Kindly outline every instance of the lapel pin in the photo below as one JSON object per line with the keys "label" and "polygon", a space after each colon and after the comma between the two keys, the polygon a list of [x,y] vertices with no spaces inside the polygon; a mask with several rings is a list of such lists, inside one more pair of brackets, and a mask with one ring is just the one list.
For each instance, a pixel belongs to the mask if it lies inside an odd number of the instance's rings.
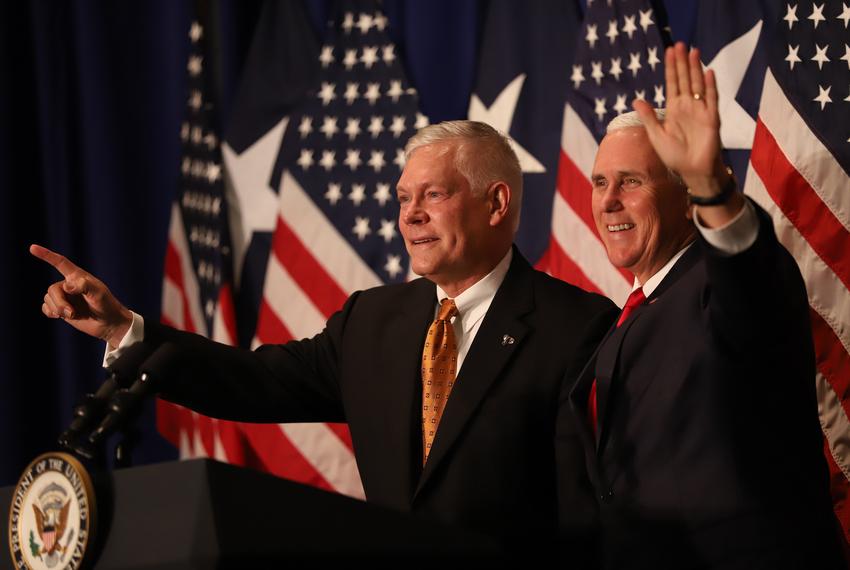
{"label": "lapel pin", "polygon": [[515,339],[511,336],[506,334],[502,336],[501,342],[502,346],[512,345],[515,343]]}

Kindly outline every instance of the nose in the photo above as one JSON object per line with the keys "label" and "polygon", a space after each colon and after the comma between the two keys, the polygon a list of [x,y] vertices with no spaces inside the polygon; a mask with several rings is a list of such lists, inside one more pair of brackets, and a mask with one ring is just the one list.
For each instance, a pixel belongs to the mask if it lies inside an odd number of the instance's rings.
{"label": "nose", "polygon": [[614,184],[610,184],[603,190],[597,190],[601,195],[599,199],[599,204],[603,212],[615,212],[621,210],[623,206],[620,200],[620,189],[618,185]]}
{"label": "nose", "polygon": [[426,210],[422,206],[422,202],[418,197],[414,197],[401,206],[400,213],[401,220],[404,224],[411,225],[425,223],[428,219]]}

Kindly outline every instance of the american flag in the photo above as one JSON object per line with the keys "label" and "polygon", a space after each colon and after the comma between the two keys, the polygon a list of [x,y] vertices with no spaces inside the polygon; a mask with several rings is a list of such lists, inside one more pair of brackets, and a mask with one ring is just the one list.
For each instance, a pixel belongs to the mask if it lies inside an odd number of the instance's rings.
{"label": "american flag", "polygon": [[[251,298],[251,282],[263,283],[251,346],[313,336],[353,291],[408,279],[408,261],[398,230],[394,186],[404,164],[403,146],[414,131],[428,123],[419,110],[417,93],[407,81],[396,48],[387,35],[388,20],[374,2],[341,2],[314,63],[319,72],[296,106],[286,113],[262,112],[244,121],[261,127],[250,136],[235,131],[221,149],[235,213],[233,257],[241,280],[240,296]],[[285,477],[360,498],[364,497],[346,425],[330,424],[236,424],[218,421],[160,404],[159,429],[181,447],[181,457],[212,456],[235,463],[251,465]],[[202,289],[192,283],[201,277],[202,260],[194,258],[194,250],[178,245],[187,242],[183,211],[174,211],[165,287],[164,321],[236,345],[238,328],[222,318],[223,326],[196,327],[191,320],[175,318],[198,298],[201,306],[234,306],[223,295],[208,305]],[[281,34],[271,23],[294,19],[291,6],[282,8],[271,3],[264,14],[269,34]],[[223,236],[228,225],[224,210],[221,218],[208,220]],[[214,267],[222,269],[230,261],[222,257]],[[189,130],[200,118],[190,114]],[[257,260],[262,259],[263,271],[257,274]],[[269,39],[254,42],[267,49]],[[178,275],[168,269],[174,265],[182,268]],[[223,186],[219,180],[215,190],[221,194]],[[268,240],[262,235],[273,228]],[[175,308],[174,297],[183,302]]]}
{"label": "american flag", "polygon": [[[779,239],[797,260],[807,285],[817,360],[816,384],[827,459],[830,467],[834,506],[846,539],[850,542],[850,504],[847,499],[850,476],[850,400],[850,256],[850,141],[850,6],[845,2],[821,2],[766,4],[761,14],[754,16],[752,10],[729,2],[726,19],[749,22],[754,29],[763,28],[764,39],[757,44],[767,58],[767,70],[757,75],[761,94],[753,130],[754,134],[744,191],[771,214]],[[740,91],[751,88],[744,78]]]}
{"label": "american flag", "polygon": [[557,188],[552,205],[550,245],[536,267],[591,291],[600,292],[622,306],[631,288],[632,276],[610,264],[592,218],[590,203],[591,188],[590,177],[595,156],[607,124],[614,116],[631,110],[631,104],[636,98],[651,101],[657,107],[665,106],[662,33],[663,17],[647,1],[633,0],[614,2],[590,1],[579,35],[575,58],[568,73],[572,84],[566,99],[561,136],[561,151],[557,179]]}
{"label": "american flag", "polygon": [[[228,208],[224,190],[219,131],[208,70],[205,29],[199,21],[193,21],[189,30],[190,52],[187,64],[187,82],[188,88],[185,119],[181,126],[182,157],[178,196],[172,205],[164,272],[161,321],[171,326],[204,335],[227,344],[235,344],[236,336],[232,289],[232,253],[229,234]],[[181,449],[181,456],[209,456],[232,462],[243,462],[236,446],[228,456],[223,443],[239,439],[237,427],[229,422],[221,422],[190,412],[172,404],[160,401],[157,405],[157,423],[159,431]]]}

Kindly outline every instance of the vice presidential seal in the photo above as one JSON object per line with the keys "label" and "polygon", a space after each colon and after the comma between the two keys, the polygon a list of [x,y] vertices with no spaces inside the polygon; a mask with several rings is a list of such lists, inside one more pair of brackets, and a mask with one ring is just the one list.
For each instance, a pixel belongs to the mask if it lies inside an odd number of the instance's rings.
{"label": "vice presidential seal", "polygon": [[26,468],[15,489],[9,515],[9,545],[15,568],[36,570],[49,569],[79,569],[86,558],[87,548],[92,545],[96,510],[94,491],[89,475],[80,462],[67,453],[55,452],[39,456]]}

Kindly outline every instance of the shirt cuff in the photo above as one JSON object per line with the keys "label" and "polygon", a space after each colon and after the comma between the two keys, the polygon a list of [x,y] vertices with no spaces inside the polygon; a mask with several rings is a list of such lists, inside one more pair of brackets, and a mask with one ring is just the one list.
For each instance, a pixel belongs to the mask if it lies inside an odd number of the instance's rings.
{"label": "shirt cuff", "polygon": [[103,362],[103,368],[111,365],[124,351],[127,347],[137,342],[144,340],[144,321],[142,316],[131,311],[132,315],[132,322],[130,328],[120,342],[117,348],[111,349],[107,342]]}
{"label": "shirt cuff", "polygon": [[736,216],[726,224],[717,228],[708,228],[701,223],[695,206],[693,212],[693,219],[698,230],[703,237],[711,246],[728,255],[734,255],[744,251],[753,245],[758,235],[759,221],[754,207],[749,200],[745,200],[745,204]]}

